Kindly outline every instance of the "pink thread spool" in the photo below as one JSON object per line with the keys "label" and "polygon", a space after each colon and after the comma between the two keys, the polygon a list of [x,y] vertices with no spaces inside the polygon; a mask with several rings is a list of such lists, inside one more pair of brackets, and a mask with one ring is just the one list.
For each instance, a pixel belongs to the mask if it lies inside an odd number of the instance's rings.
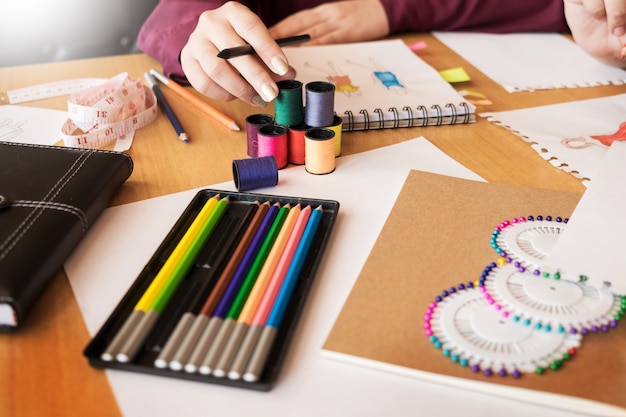
{"label": "pink thread spool", "polygon": [[287,139],[287,129],[285,126],[273,124],[269,124],[259,128],[257,136],[257,156],[260,157],[272,155],[275,158],[278,169],[281,169],[287,166],[288,162]]}

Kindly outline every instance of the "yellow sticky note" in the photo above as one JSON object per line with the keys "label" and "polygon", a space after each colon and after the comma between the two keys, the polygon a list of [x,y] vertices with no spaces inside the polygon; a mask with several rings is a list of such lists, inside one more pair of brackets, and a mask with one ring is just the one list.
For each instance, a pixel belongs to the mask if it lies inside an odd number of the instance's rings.
{"label": "yellow sticky note", "polygon": [[470,81],[470,77],[462,67],[458,67],[449,69],[440,71],[439,70],[439,74],[447,81],[451,83]]}

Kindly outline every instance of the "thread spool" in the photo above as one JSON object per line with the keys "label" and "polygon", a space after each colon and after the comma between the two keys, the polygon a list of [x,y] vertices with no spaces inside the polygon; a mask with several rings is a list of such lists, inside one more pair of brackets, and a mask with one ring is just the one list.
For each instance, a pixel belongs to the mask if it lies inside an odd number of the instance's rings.
{"label": "thread spool", "polygon": [[305,123],[312,127],[325,127],[329,126],[333,123],[334,115],[334,101],[335,87],[332,83],[321,81],[314,81],[306,84],[306,95],[305,118]]}
{"label": "thread spool", "polygon": [[309,127],[304,124],[299,124],[301,125],[290,127],[288,130],[288,159],[289,163],[296,165],[301,165],[305,164],[305,134]]}
{"label": "thread spool", "polygon": [[299,125],[304,122],[304,112],[302,90],[302,82],[295,80],[282,80],[277,82],[279,92],[274,102],[275,104],[275,123],[289,127]]}
{"label": "thread spool", "polygon": [[340,116],[335,115],[332,124],[327,127],[335,133],[334,143],[335,141],[335,157],[339,157],[341,154],[341,147],[342,133],[343,121]]}
{"label": "thread spool", "polygon": [[257,137],[259,128],[266,125],[274,123],[274,116],[267,114],[254,114],[247,117],[246,120],[247,149],[247,154],[252,157],[258,156],[258,137]]}
{"label": "thread spool", "polygon": [[276,186],[278,182],[278,168],[274,157],[271,155],[269,156],[259,157],[244,159],[234,160],[232,167],[235,186],[240,191],[245,191],[265,187]]}
{"label": "thread spool", "polygon": [[259,128],[257,136],[257,156],[259,157],[271,155],[275,158],[278,169],[281,169],[287,166],[288,162],[287,151],[287,127],[275,124],[269,124]]}
{"label": "thread spool", "polygon": [[306,131],[305,138],[305,168],[309,173],[316,174],[327,174],[335,171],[335,148],[334,139],[335,133],[331,130],[327,128],[311,128]]}

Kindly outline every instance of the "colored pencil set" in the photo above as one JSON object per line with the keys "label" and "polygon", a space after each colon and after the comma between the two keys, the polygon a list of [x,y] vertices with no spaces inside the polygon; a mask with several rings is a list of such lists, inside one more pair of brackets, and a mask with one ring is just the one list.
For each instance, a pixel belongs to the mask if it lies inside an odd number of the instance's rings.
{"label": "colored pencil set", "polygon": [[262,390],[270,389],[277,375],[337,214],[339,205],[336,201],[202,190],[194,198],[117,307],[84,351],[92,366],[128,370]]}

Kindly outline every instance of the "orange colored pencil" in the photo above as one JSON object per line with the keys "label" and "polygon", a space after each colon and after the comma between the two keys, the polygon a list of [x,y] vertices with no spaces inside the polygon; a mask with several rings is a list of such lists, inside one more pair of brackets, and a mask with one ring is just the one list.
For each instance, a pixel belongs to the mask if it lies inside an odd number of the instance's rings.
{"label": "orange colored pencil", "polygon": [[240,131],[240,129],[233,119],[220,112],[198,97],[177,83],[155,69],[151,69],[150,73],[162,83],[185,99],[195,107],[232,130],[236,131]]}

